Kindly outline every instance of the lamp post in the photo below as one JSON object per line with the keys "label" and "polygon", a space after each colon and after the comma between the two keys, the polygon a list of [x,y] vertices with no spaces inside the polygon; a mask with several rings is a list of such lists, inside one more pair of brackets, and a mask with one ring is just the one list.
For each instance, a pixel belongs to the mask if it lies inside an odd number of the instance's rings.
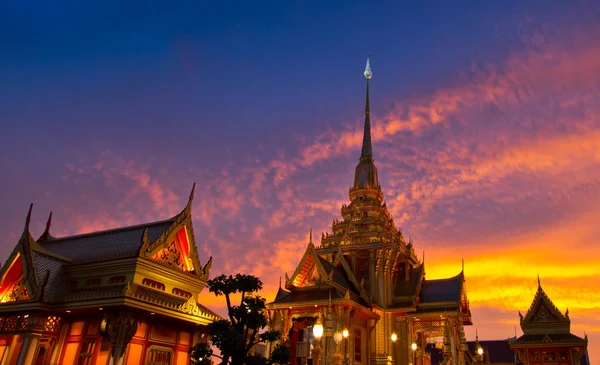
{"label": "lamp post", "polygon": [[332,359],[334,364],[337,365],[342,365],[342,360],[343,355],[341,353],[341,347],[340,345],[343,339],[343,333],[339,330],[338,330],[334,333],[333,337],[334,341],[336,344],[336,349],[335,354],[332,355]]}
{"label": "lamp post", "polygon": [[412,352],[413,356],[413,365],[416,365],[416,355],[417,345],[414,341],[411,345]]}
{"label": "lamp post", "polygon": [[477,349],[478,359],[482,364],[483,362],[483,354],[484,352],[482,347],[480,345]]}
{"label": "lamp post", "polygon": [[395,362],[395,344],[397,340],[397,334],[394,332],[393,331],[390,338],[392,342],[392,352],[391,350],[392,355],[389,360],[390,360],[390,364],[391,362]]}
{"label": "lamp post", "polygon": [[317,321],[313,327],[313,333],[315,340],[315,346],[312,350],[312,356],[314,361],[314,365],[319,365],[319,360],[321,348],[320,347],[320,340],[323,334],[323,326],[320,321],[321,320],[317,320]]}
{"label": "lamp post", "polygon": [[342,333],[344,340],[344,364],[346,365],[350,365],[350,359],[348,355],[348,348],[349,344],[348,341],[349,333],[348,329],[344,328],[342,332]]}

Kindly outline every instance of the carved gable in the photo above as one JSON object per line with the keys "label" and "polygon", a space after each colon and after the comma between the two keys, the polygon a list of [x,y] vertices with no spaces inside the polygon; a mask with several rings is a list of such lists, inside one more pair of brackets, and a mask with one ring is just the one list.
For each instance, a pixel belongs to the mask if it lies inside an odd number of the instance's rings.
{"label": "carved gable", "polygon": [[521,320],[521,327],[525,335],[526,334],[536,334],[559,333],[570,333],[570,319],[565,315],[563,315],[550,299],[542,288],[538,282],[538,289],[531,306],[525,316]]}
{"label": "carved gable", "polygon": [[539,322],[553,322],[559,320],[544,304],[541,304],[538,308],[536,313],[531,317],[530,323]]}
{"label": "carved gable", "polygon": [[21,256],[18,252],[12,261],[3,273],[0,285],[0,302],[4,303],[25,300],[29,300],[29,294],[23,276],[23,265]]}
{"label": "carved gable", "polygon": [[186,226],[182,226],[171,239],[167,241],[168,243],[157,251],[150,259],[170,267],[183,271],[191,271],[195,270],[192,259],[190,256],[191,248]]}
{"label": "carved gable", "polygon": [[309,243],[307,248],[296,269],[290,278],[286,278],[286,288],[297,287],[303,287],[315,285],[320,282],[325,282],[329,281],[327,273],[323,267],[315,251],[313,243]]}

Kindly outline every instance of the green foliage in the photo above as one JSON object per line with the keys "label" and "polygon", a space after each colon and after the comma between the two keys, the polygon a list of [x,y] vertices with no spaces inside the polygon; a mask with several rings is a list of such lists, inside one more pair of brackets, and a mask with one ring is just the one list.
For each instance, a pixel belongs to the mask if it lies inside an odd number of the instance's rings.
{"label": "green foliage", "polygon": [[[289,350],[286,346],[276,345],[268,359],[261,355],[248,355],[253,347],[260,343],[273,342],[279,340],[281,334],[277,331],[266,331],[267,321],[265,299],[255,294],[262,289],[263,282],[258,278],[251,275],[237,274],[233,276],[222,275],[207,281],[208,290],[218,296],[225,296],[229,318],[215,321],[208,325],[208,331],[210,343],[198,343],[189,351],[191,363],[197,365],[211,365],[213,357],[220,359],[220,365],[259,365],[288,364],[291,357]],[[240,294],[240,301],[238,305],[233,305],[231,295]],[[221,356],[214,355],[211,345],[219,349]]]}

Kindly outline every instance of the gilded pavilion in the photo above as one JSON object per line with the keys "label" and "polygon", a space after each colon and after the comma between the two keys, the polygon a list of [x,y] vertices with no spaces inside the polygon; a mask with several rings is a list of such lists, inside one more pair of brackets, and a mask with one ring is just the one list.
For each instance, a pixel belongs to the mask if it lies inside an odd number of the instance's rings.
{"label": "gilded pavilion", "polygon": [[341,207],[342,219],[333,221],[331,232],[322,235],[320,245],[314,245],[311,233],[305,253],[291,276],[285,275],[285,285],[279,289],[274,300],[268,306],[270,328],[282,331],[282,342],[290,346],[293,364],[350,364],[423,365],[431,363],[425,348],[429,342],[443,350],[444,364],[461,365],[465,363],[465,354],[468,350],[463,328],[472,324],[463,270],[451,278],[427,281],[424,261],[418,259],[412,242],[405,239],[400,229],[396,227],[386,205],[372,153],[369,95],[369,85],[372,74],[368,59],[364,77],[366,77],[366,100],[364,130],[361,154],[349,196],[350,203]]}
{"label": "gilded pavilion", "polygon": [[56,238],[50,234],[51,214],[43,234],[37,240],[32,237],[29,228],[31,213],[30,207],[22,235],[6,263],[0,270],[0,365],[58,365],[133,365],[144,364],[185,365],[189,363],[188,350],[195,343],[206,340],[206,325],[219,317],[199,303],[199,295],[208,281],[211,259],[201,266],[195,243],[191,216],[193,188],[188,203],[180,213],[168,220],[67,237]]}
{"label": "gilded pavilion", "polygon": [[538,277],[538,288],[531,305],[524,317],[519,311],[520,323],[523,335],[510,342],[510,346],[522,364],[529,365],[571,365],[590,364],[587,352],[588,338],[585,334],[583,339],[571,333],[571,323],[568,309],[563,313],[558,309],[545,292]]}

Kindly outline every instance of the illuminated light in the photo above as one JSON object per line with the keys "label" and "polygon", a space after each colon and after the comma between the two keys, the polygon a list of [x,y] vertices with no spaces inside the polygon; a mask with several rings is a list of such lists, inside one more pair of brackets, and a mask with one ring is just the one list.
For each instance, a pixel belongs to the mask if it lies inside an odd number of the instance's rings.
{"label": "illuminated light", "polygon": [[396,342],[397,338],[397,335],[394,331],[391,336],[391,340],[392,342]]}
{"label": "illuminated light", "polygon": [[483,355],[483,351],[484,352],[482,348],[480,346],[477,351],[477,352],[480,356]]}
{"label": "illuminated light", "polygon": [[349,332],[348,329],[345,328],[342,332],[344,338],[346,338],[349,336]]}
{"label": "illuminated light", "polygon": [[103,308],[99,308],[99,310],[103,310]]}
{"label": "illuminated light", "polygon": [[335,343],[338,344],[343,340],[343,336],[342,332],[336,331],[333,336]]}
{"label": "illuminated light", "polygon": [[153,312],[149,313],[152,315],[155,315],[155,313]]}
{"label": "illuminated light", "polygon": [[314,325],[313,330],[313,334],[314,336],[317,340],[321,338],[323,334],[323,325],[319,323],[318,323]]}
{"label": "illuminated light", "polygon": [[413,342],[411,345],[411,347],[412,351],[416,351],[417,349],[417,344]]}
{"label": "illuminated light", "polygon": [[71,313],[71,311],[70,310],[66,310],[66,313]]}

